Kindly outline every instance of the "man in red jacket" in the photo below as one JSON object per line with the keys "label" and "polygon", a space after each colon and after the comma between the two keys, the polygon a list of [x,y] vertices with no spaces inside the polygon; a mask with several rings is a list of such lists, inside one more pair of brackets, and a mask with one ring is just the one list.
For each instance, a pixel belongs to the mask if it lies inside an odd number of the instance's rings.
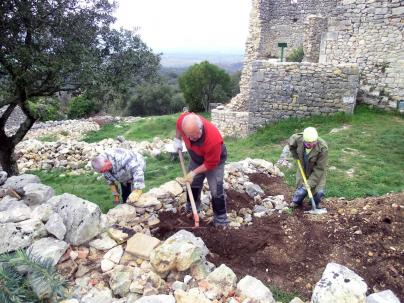
{"label": "man in red jacket", "polygon": [[[224,165],[227,158],[227,154],[226,147],[218,130],[214,125],[204,118],[194,113],[187,112],[180,115],[176,124],[176,137],[173,142],[174,150],[182,149],[182,142],[183,140],[190,156],[189,172],[184,179],[184,182],[190,182],[192,191],[198,211],[200,210],[201,204],[200,198],[204,179],[207,178],[212,198],[212,207],[214,214],[214,224],[218,227],[225,227],[228,223],[225,198],[223,186],[224,172]],[[186,211],[191,212],[190,199],[187,197]]]}

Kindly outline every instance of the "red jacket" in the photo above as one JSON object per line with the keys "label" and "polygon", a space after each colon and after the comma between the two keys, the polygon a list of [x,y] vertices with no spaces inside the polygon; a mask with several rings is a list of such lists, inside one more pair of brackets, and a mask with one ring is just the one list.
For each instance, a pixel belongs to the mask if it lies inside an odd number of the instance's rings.
{"label": "red jacket", "polygon": [[176,126],[177,130],[181,133],[182,138],[185,144],[190,156],[193,161],[200,165],[205,164],[206,168],[210,170],[221,164],[225,162],[227,157],[227,152],[221,135],[217,128],[210,122],[203,117],[198,115],[201,119],[203,123],[202,137],[198,140],[194,142],[189,140],[189,139],[185,134],[182,129],[182,122],[185,116],[191,113],[188,112],[180,115],[176,122]]}

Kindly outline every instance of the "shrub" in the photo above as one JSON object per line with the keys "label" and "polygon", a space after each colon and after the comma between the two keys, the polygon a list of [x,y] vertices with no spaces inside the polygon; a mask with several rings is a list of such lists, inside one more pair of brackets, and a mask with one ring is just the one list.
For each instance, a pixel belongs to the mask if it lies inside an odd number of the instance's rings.
{"label": "shrub", "polygon": [[303,46],[300,46],[300,47],[293,49],[290,53],[286,58],[287,61],[290,62],[302,62],[302,61],[304,57],[304,53]]}
{"label": "shrub", "polygon": [[75,119],[88,117],[88,116],[96,111],[96,105],[94,101],[88,99],[83,96],[79,96],[74,98],[69,102],[68,109],[68,118],[71,119]]}
{"label": "shrub", "polygon": [[45,98],[36,98],[28,101],[28,106],[30,110],[34,117],[40,121],[61,120],[65,118],[65,116],[61,108],[59,100],[55,98],[43,97]]}

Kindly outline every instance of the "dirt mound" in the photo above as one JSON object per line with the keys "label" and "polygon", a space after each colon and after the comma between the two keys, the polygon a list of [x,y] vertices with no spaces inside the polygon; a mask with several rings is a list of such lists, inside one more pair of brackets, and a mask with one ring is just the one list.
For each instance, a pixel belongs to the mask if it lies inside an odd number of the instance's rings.
{"label": "dirt mound", "polygon": [[[404,269],[404,192],[373,198],[356,199],[352,201],[329,199],[326,203],[328,214],[320,216],[306,215],[302,209],[297,210],[290,214],[275,213],[268,217],[253,220],[253,224],[239,229],[218,230],[202,222],[203,228],[189,230],[203,239],[210,251],[209,260],[217,265],[224,263],[234,270],[239,278],[247,274],[257,277],[265,283],[276,286],[285,291],[299,293],[302,297],[309,298],[315,284],[319,280],[326,264],[333,261],[348,267],[365,279],[371,292],[387,289],[392,289],[403,301]],[[165,213],[160,214],[161,225],[155,235],[162,240],[177,231],[179,226],[193,226],[193,218]],[[262,175],[253,175],[249,178],[262,187],[267,195],[284,194],[288,200],[292,192],[282,180]],[[228,196],[229,209],[235,209],[252,206],[254,202],[246,196],[230,190]]]}

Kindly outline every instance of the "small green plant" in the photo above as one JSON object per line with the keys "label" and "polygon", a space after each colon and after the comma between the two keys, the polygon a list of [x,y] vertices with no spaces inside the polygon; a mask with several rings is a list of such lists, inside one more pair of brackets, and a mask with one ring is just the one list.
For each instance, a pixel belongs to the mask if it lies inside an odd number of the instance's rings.
{"label": "small green plant", "polygon": [[13,254],[6,254],[0,255],[0,302],[5,303],[13,303],[58,302],[65,298],[66,288],[67,283],[64,278],[60,276],[53,264],[51,259],[45,259],[32,255],[31,251],[18,250]]}
{"label": "small green plant", "polygon": [[88,99],[83,96],[78,96],[73,99],[69,102],[68,109],[68,118],[71,119],[75,119],[88,117],[90,114],[94,113],[96,109],[96,105],[94,101]]}
{"label": "small green plant", "polygon": [[302,61],[304,57],[304,53],[303,46],[300,46],[300,47],[293,49],[292,50],[288,56],[286,58],[287,62],[302,62]]}
{"label": "small green plant", "polygon": [[56,134],[48,134],[50,135],[45,135],[38,138],[39,141],[44,142],[53,142],[57,141],[58,137]]}
{"label": "small green plant", "polygon": [[390,67],[390,63],[385,61],[384,61],[380,63],[375,64],[377,65],[376,66],[382,73],[386,73],[385,72],[388,67]]}
{"label": "small green plant", "polygon": [[35,98],[28,101],[28,107],[34,117],[41,121],[60,120],[65,118],[64,114],[61,108],[59,101],[56,98],[45,97],[41,98]]}

